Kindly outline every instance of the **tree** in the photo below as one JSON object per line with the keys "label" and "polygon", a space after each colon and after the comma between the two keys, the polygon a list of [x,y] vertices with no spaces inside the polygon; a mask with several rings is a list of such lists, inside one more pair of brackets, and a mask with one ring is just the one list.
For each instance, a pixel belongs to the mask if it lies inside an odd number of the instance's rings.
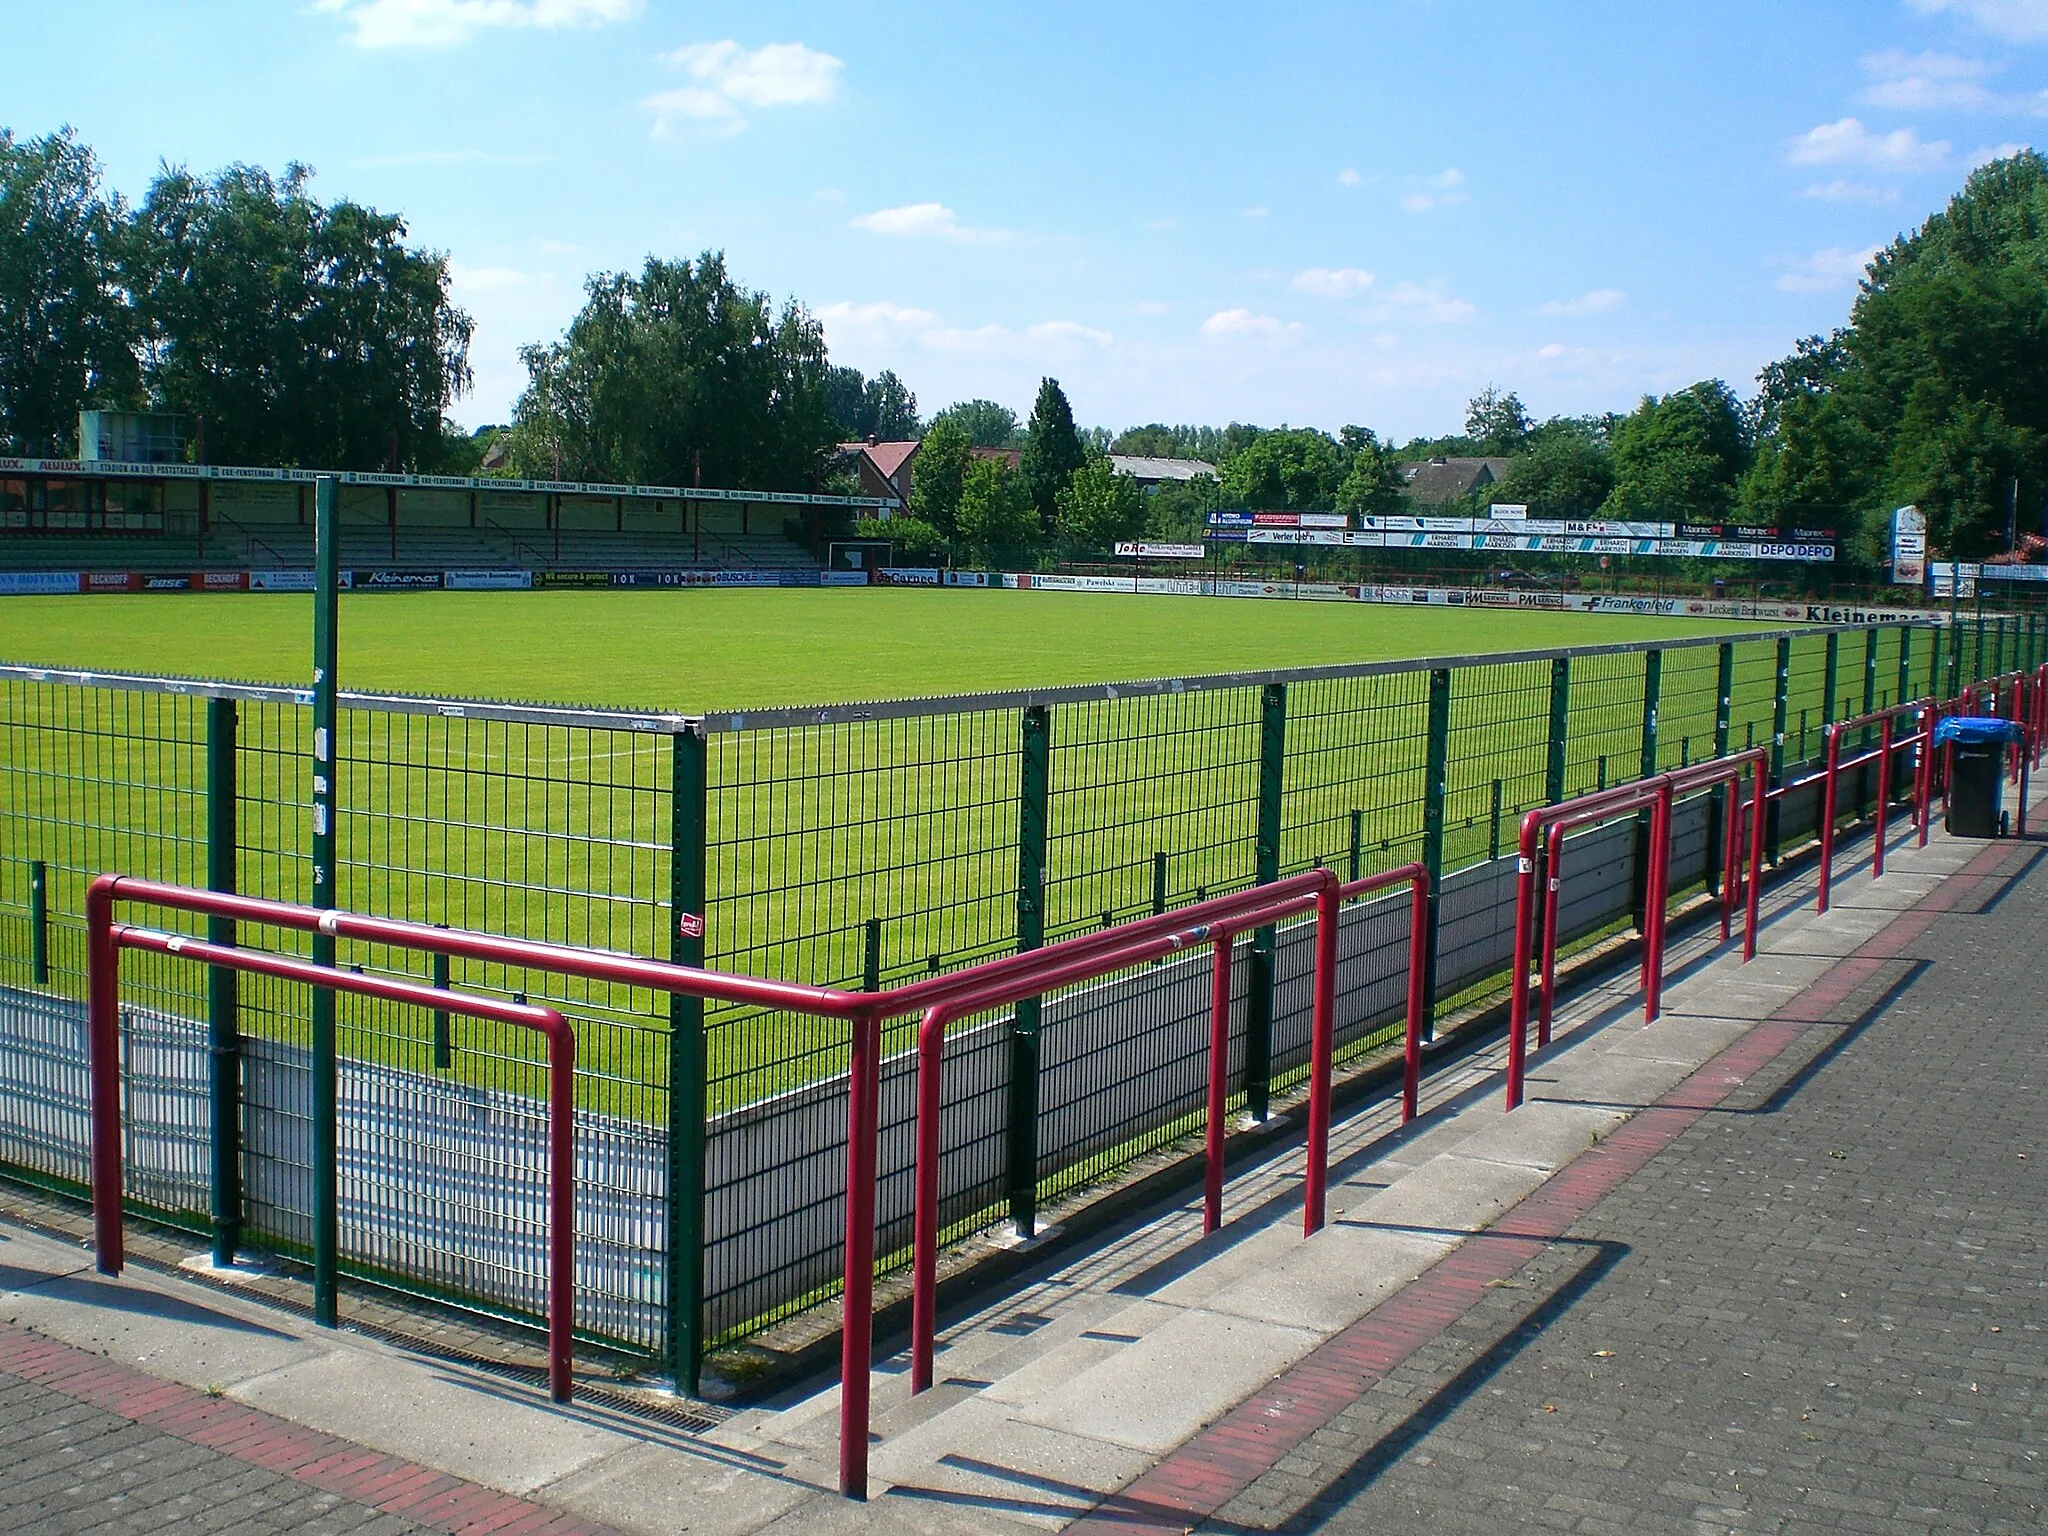
{"label": "tree", "polygon": [[22,141],[0,128],[0,440],[20,454],[60,457],[70,450],[81,407],[133,405],[139,387],[130,312],[120,292],[119,261],[125,211],[99,194],[100,168],[95,157],[68,128],[40,139]]}
{"label": "tree", "polygon": [[948,540],[955,536],[963,486],[971,460],[972,443],[959,425],[942,417],[936,420],[924,438],[914,461],[909,513],[939,530]]}
{"label": "tree", "polygon": [[1011,468],[1006,459],[984,458],[970,462],[959,497],[957,548],[967,561],[996,565],[1033,559],[1043,533],[1021,474]]}
{"label": "tree", "polygon": [[1133,478],[1116,472],[1105,457],[1093,456],[1075,471],[1056,498],[1057,530],[1061,540],[1073,553],[1108,555],[1117,541],[1137,538],[1145,526],[1144,498]]}
{"label": "tree", "polygon": [[794,300],[777,309],[767,293],[744,290],[729,274],[722,253],[706,252],[695,261],[649,259],[640,275],[601,274],[588,280],[586,302],[561,341],[523,350],[530,381],[518,404],[515,461],[528,476],[551,477],[557,453],[562,476],[591,480],[686,485],[703,484],[766,490],[809,490],[818,454],[839,438],[826,387],[827,361],[822,329]]}
{"label": "tree", "polygon": [[1145,426],[1128,428],[1114,438],[1110,451],[1119,455],[1197,459],[1220,466],[1247,446],[1263,429],[1241,423],[1232,423],[1223,428],[1153,423]]}
{"label": "tree", "polygon": [[1733,507],[1738,483],[1747,466],[1749,443],[1742,409],[1723,381],[1706,381],[1664,397],[1645,396],[1635,412],[1615,425],[1612,436],[1615,485],[1605,504],[1606,515],[1614,518],[1715,521]]}
{"label": "tree", "polygon": [[1534,518],[1595,518],[1615,486],[1614,464],[1603,442],[1587,431],[1538,431],[1529,452],[1514,462],[1491,499],[1498,502],[1525,504]]}
{"label": "tree", "polygon": [[885,370],[869,381],[856,368],[833,366],[826,371],[825,388],[828,404],[842,436],[849,441],[864,441],[871,436],[881,441],[903,441],[918,437],[920,429],[916,397],[893,371]]}
{"label": "tree", "polygon": [[1469,402],[1465,426],[1466,435],[1482,455],[1510,456],[1523,451],[1531,429],[1531,421],[1519,398],[1512,392],[1501,394],[1490,384]]}
{"label": "tree", "polygon": [[1057,497],[1085,460],[1069,403],[1057,380],[1046,376],[1042,380],[1027,427],[1026,438],[1021,455],[1021,468],[1034,506],[1046,530],[1056,527],[1058,514]]}
{"label": "tree", "polygon": [[1391,446],[1382,443],[1371,430],[1348,425],[1340,433],[1340,445],[1350,456],[1350,466],[1336,493],[1335,506],[1341,511],[1386,516],[1402,506],[1404,481]]}
{"label": "tree", "polygon": [[1222,493],[1226,503],[1256,509],[1326,509],[1333,508],[1349,467],[1340,445],[1327,434],[1314,429],[1280,429],[1262,433],[1223,466]]}
{"label": "tree", "polygon": [[1019,446],[1018,422],[1015,411],[994,401],[977,398],[955,403],[939,413],[934,419],[934,425],[941,421],[950,422],[964,431],[973,447],[1012,448]]}
{"label": "tree", "polygon": [[944,534],[927,522],[913,516],[897,516],[888,519],[862,518],[855,525],[854,536],[862,541],[887,542],[892,545],[891,559],[902,565],[937,565],[948,557],[950,546]]}
{"label": "tree", "polygon": [[470,317],[450,302],[447,257],[407,246],[405,221],[346,200],[326,206],[309,194],[310,170],[291,164],[280,179],[255,166],[232,165],[208,181],[181,169],[166,170],[152,185],[136,217],[127,270],[142,330],[146,382],[159,407],[205,418],[208,455],[217,461],[369,469],[439,465],[448,450],[444,413],[469,384]]}

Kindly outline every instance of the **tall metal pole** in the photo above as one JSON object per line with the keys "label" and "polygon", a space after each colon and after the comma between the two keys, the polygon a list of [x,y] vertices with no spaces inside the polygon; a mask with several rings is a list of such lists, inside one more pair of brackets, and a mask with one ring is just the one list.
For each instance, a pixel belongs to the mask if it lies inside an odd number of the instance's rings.
{"label": "tall metal pole", "polygon": [[[213,1261],[219,1268],[233,1265],[239,1244],[242,1202],[240,1168],[241,1134],[241,1052],[238,1023],[238,975],[228,967],[209,967],[208,984]],[[236,832],[237,706],[232,698],[217,697],[207,700],[207,888],[230,893],[237,889]],[[207,920],[208,942],[229,947],[237,942],[234,919],[210,914]]]}
{"label": "tall metal pole", "polygon": [[[314,598],[314,643],[312,775],[312,906],[328,910],[338,906],[338,871],[336,866],[339,536],[339,482],[330,475],[316,483],[316,584]],[[316,1324],[333,1328],[338,1322],[339,1224],[338,1215],[338,1125],[336,1008],[334,991],[316,987],[311,997],[313,1182],[314,1309]],[[315,964],[332,967],[337,957],[334,937],[317,932],[311,938],[311,958]]]}
{"label": "tall metal pole", "polygon": [[[669,1189],[668,1236],[669,1367],[676,1389],[694,1397],[700,1390],[704,1355],[706,1146],[708,1097],[708,1062],[702,998],[670,993]],[[702,967],[706,956],[706,868],[708,753],[702,726],[695,723],[671,739],[671,855],[669,959],[677,965]]]}
{"label": "tall metal pole", "polygon": [[[1043,946],[1046,926],[1045,890],[1049,840],[1050,771],[1050,714],[1047,706],[1035,705],[1025,708],[1020,725],[1020,755],[1018,827],[1018,875],[1015,918],[1016,948],[1020,954]],[[1011,1089],[1006,1140],[1006,1176],[1008,1211],[1015,1234],[1027,1240],[1035,1236],[1038,1157],[1041,998],[1022,999],[1013,1009],[1010,1044]]]}

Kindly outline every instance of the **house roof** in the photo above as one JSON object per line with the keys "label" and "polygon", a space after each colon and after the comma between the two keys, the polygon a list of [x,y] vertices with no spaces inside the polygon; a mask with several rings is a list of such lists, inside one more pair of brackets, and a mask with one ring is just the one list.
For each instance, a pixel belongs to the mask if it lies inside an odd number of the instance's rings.
{"label": "house roof", "polygon": [[921,446],[917,440],[872,443],[860,442],[842,443],[841,450],[864,454],[883,477],[893,481],[899,471]]}
{"label": "house roof", "polygon": [[1112,455],[1108,458],[1114,471],[1129,475],[1141,482],[1185,482],[1201,476],[1220,478],[1216,466],[1201,460],[1163,457]]}
{"label": "house roof", "polygon": [[1017,449],[976,445],[970,448],[970,458],[977,460],[1001,460],[1014,470],[1021,467],[1021,451]]}
{"label": "house roof", "polygon": [[1476,457],[1435,458],[1399,465],[1411,499],[1424,504],[1438,504],[1458,500],[1478,487],[1498,482],[1506,475],[1511,461],[1504,457]]}

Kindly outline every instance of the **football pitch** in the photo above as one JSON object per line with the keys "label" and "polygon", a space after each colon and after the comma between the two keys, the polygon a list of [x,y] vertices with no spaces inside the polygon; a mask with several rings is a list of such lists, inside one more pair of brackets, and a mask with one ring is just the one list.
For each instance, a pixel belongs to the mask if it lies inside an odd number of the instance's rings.
{"label": "football pitch", "polygon": [[[1275,600],[971,590],[822,590],[345,594],[341,616],[342,684],[356,690],[693,712],[846,702],[1619,642],[1757,628],[1734,622]],[[0,661],[211,679],[305,684],[310,678],[311,599],[287,595],[140,595],[18,598],[0,601]]]}

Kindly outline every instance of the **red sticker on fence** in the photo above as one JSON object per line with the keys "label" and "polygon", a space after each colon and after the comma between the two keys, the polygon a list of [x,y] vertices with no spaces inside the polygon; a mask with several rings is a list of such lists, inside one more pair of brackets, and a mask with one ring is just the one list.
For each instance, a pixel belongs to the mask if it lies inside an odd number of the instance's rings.
{"label": "red sticker on fence", "polygon": [[702,915],[686,912],[678,915],[677,922],[677,929],[680,936],[689,939],[702,939],[705,933],[705,920]]}

